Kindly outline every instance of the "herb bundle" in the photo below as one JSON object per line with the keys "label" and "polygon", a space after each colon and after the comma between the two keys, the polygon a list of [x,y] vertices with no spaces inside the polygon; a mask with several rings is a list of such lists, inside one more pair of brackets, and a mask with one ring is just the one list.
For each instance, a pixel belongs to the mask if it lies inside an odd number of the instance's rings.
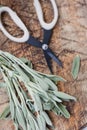
{"label": "herb bundle", "polygon": [[9,96],[10,104],[6,110],[2,113],[1,118],[10,116],[9,115],[10,112],[11,116],[11,117],[14,122],[14,124],[16,128],[16,130],[18,130],[19,127],[23,129],[24,130],[48,130],[48,127],[53,128],[53,125],[49,117],[46,112],[47,111],[52,111],[56,113],[57,114],[62,115],[67,118],[71,117],[70,116],[69,112],[67,111],[66,106],[63,105],[63,101],[76,100],[74,97],[64,93],[60,91],[58,91],[56,84],[59,81],[65,81],[62,77],[53,75],[49,75],[38,72],[32,69],[32,64],[27,60],[23,58],[20,59],[6,52],[0,51],[0,72],[2,73],[4,81],[0,83],[0,87],[6,87]]}

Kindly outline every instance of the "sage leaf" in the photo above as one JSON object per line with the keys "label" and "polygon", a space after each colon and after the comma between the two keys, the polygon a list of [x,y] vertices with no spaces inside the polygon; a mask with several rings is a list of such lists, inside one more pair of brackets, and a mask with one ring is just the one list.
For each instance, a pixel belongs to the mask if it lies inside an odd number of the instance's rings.
{"label": "sage leaf", "polygon": [[15,115],[16,113],[17,120],[20,126],[25,130],[27,130],[26,125],[25,119],[23,113],[20,109],[20,108],[17,107],[16,111]]}
{"label": "sage leaf", "polygon": [[56,83],[60,81],[65,82],[66,82],[66,80],[60,76],[54,76],[56,75],[52,76],[54,75],[50,76],[46,76],[48,77],[53,81]]}
{"label": "sage leaf", "polygon": [[42,111],[43,107],[42,109],[42,103],[40,98],[38,94],[34,94],[34,97],[36,101],[36,103],[39,109],[39,111]]}
{"label": "sage leaf", "polygon": [[54,106],[55,105],[51,102],[45,102],[47,103],[43,103],[43,109],[46,110],[51,110]]}
{"label": "sage leaf", "polygon": [[66,108],[63,104],[58,104],[58,108],[62,115],[63,115],[67,118],[70,118],[70,115]]}
{"label": "sage leaf", "polygon": [[50,79],[46,78],[45,79],[44,81],[49,85],[49,89],[52,90],[53,90],[57,91],[57,87]]}
{"label": "sage leaf", "polygon": [[[45,128],[46,124],[45,123],[45,119],[44,121],[41,115],[38,115],[37,119],[39,127],[40,130],[44,130],[42,129]],[[44,122],[44,123],[43,124],[43,122]]]}
{"label": "sage leaf", "polygon": [[11,98],[10,103],[10,108],[12,119],[14,119],[15,113],[15,106],[13,100]]}
{"label": "sage leaf", "polygon": [[42,112],[42,116],[43,116],[46,122],[46,124],[50,126],[51,127],[53,127],[53,125],[50,119],[46,113],[47,112]]}
{"label": "sage leaf", "polygon": [[31,62],[32,61],[30,61],[27,59],[23,57],[22,57],[19,59],[31,68],[33,68],[33,66]]}
{"label": "sage leaf", "polygon": [[53,100],[57,102],[61,102],[63,101],[54,95],[53,94],[49,94],[50,98],[50,100]]}
{"label": "sage leaf", "polygon": [[0,88],[6,87],[6,83],[4,82],[0,82]]}
{"label": "sage leaf", "polygon": [[76,79],[78,75],[80,67],[80,56],[77,55],[74,59],[73,61],[72,68],[71,72],[74,79]]}
{"label": "sage leaf", "polygon": [[70,96],[70,95],[63,92],[58,91],[54,91],[54,94],[61,99],[66,100],[72,100],[76,101],[76,98],[72,96]]}
{"label": "sage leaf", "polygon": [[36,130],[36,121],[32,118],[29,119],[30,122],[31,130]]}
{"label": "sage leaf", "polygon": [[55,106],[52,108],[52,111],[57,115],[61,115],[61,113],[59,109]]}
{"label": "sage leaf", "polygon": [[46,83],[44,77],[43,80],[36,77],[36,83],[45,91],[47,91],[49,89],[49,85]]}
{"label": "sage leaf", "polygon": [[46,77],[56,83],[60,81],[65,82],[66,82],[66,80],[60,76],[54,75],[50,75],[39,72],[38,73],[44,76],[45,77]]}
{"label": "sage leaf", "polygon": [[46,122],[43,116],[41,116],[41,119],[40,117],[42,124],[43,130],[46,130]]}
{"label": "sage leaf", "polygon": [[25,124],[27,125],[27,130],[32,130],[30,125],[28,124],[30,123]]}
{"label": "sage leaf", "polygon": [[10,108],[11,107],[7,106],[0,116],[0,119],[5,119],[8,115],[10,112]]}

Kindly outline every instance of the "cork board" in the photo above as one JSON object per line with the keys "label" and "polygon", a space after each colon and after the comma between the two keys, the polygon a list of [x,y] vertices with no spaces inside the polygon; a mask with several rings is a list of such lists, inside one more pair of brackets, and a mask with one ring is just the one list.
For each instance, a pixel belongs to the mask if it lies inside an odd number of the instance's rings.
{"label": "cork board", "polygon": [[[70,102],[72,103],[66,104],[68,109],[71,114],[71,118],[70,119],[66,119],[63,117],[57,116],[51,112],[50,116],[55,126],[55,130],[83,130],[87,125],[87,42],[87,0],[56,0],[59,10],[59,19],[54,29],[53,30],[53,35],[50,42],[50,47],[55,53],[61,59],[63,63],[63,69],[59,68],[59,67],[56,63],[52,61],[53,70],[54,74],[63,76],[67,81],[66,83],[60,83],[59,85],[59,89],[64,92],[66,92],[76,97],[78,102],[74,103]],[[39,49],[25,43],[16,43],[10,40],[0,31],[0,49],[4,51],[7,51],[14,55],[18,57],[26,57],[30,60],[31,60],[34,66],[34,69],[40,71],[40,72],[49,73],[46,62],[44,58],[43,52]],[[38,39],[41,40],[43,39],[43,31],[39,23],[32,0],[0,0],[0,4],[5,5],[10,7],[15,11],[16,11],[18,15],[23,21],[32,35]],[[21,37],[20,36],[22,35],[22,31],[15,25],[7,14],[3,14],[3,22],[8,31],[15,36]],[[81,63],[80,72],[77,79],[73,80],[71,73],[72,62],[75,55],[79,54],[81,58]],[[43,9],[46,21],[50,22],[52,20],[53,16],[53,12],[51,8],[50,2],[47,0],[40,0],[42,4]],[[0,113],[2,112],[7,105],[9,101],[8,97],[5,90],[4,89],[0,89]],[[0,123],[0,130],[15,130],[14,125],[13,127],[13,122],[9,120],[1,120]]]}

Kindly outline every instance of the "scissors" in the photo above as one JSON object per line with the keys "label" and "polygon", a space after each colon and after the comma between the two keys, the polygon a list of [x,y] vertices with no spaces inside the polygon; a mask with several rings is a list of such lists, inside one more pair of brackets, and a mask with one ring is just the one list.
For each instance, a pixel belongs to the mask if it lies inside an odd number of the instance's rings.
{"label": "scissors", "polygon": [[[53,52],[49,47],[49,43],[52,35],[53,26],[54,27],[58,19],[58,11],[57,6],[55,0],[50,0],[51,4],[52,4],[54,13],[54,17],[51,23],[47,23],[44,21],[43,14],[40,2],[38,1],[40,0],[34,0],[34,5],[36,10],[37,16],[39,20],[40,24],[43,29],[44,33],[43,40],[43,42],[41,42],[36,39],[32,36],[31,37],[30,33],[24,24],[15,12],[10,8],[6,6],[1,6],[0,9],[0,28],[3,33],[11,40],[15,42],[16,42],[20,43],[25,42],[34,46],[42,49],[46,60],[48,66],[51,73],[53,73],[51,63],[51,59],[53,59],[58,65],[62,67],[62,62],[60,60]],[[23,30],[24,33],[22,37],[20,38],[15,37],[13,36],[8,32],[7,31],[3,25],[1,19],[1,15],[3,12],[7,12],[10,16],[11,18],[18,27],[22,30]]]}

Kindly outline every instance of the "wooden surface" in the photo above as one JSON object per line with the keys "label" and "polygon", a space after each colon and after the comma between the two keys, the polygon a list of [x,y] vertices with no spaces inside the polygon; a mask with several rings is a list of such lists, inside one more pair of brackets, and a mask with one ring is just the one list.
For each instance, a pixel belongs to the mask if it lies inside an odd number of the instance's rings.
{"label": "wooden surface", "polygon": [[[72,102],[66,105],[71,114],[71,118],[68,120],[62,117],[56,116],[52,113],[51,112],[50,116],[55,126],[55,130],[83,130],[87,125],[87,0],[56,0],[59,8],[59,19],[54,29],[52,38],[50,43],[50,47],[53,49],[57,56],[62,60],[64,67],[63,69],[59,68],[56,63],[52,62],[54,74],[63,76],[67,81],[66,83],[60,83],[59,86],[60,90],[61,90],[75,96],[77,98],[77,102],[75,103]],[[2,32],[0,30],[0,49],[4,51],[7,51],[13,54],[18,57],[22,57],[20,56],[26,57],[32,61],[34,65],[34,69],[35,69],[42,72],[49,73],[42,51],[25,43],[15,43],[4,36]],[[30,31],[33,36],[41,40],[42,40],[43,36],[43,31],[41,28],[36,15],[34,6],[33,5],[33,0],[0,0],[0,4],[5,5],[7,5],[17,12],[18,14],[25,24]],[[81,63],[80,72],[77,79],[74,81],[71,75],[71,71],[72,61],[75,55],[79,54],[81,58]],[[6,14],[4,15],[3,16],[3,20],[4,24],[9,32],[15,36],[21,36],[22,32],[16,26]],[[46,20],[49,22],[52,20],[53,15],[49,1],[50,0],[41,0],[42,5]],[[6,92],[4,89],[0,89],[0,113],[1,113],[8,103],[8,95],[7,97]],[[1,120],[0,123],[0,130],[14,130],[14,127],[12,121],[8,120]]]}

